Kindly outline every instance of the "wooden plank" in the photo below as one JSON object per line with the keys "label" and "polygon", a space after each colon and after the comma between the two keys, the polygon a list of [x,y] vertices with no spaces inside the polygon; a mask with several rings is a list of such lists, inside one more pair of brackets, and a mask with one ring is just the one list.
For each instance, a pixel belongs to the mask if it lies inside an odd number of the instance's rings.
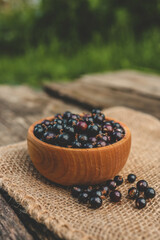
{"label": "wooden plank", "polygon": [[[14,220],[14,218],[18,219],[18,217],[23,225],[24,230],[23,233],[24,235],[26,231],[29,232],[32,237],[31,239],[42,240],[56,240],[60,239],[58,237],[54,235],[54,233],[48,230],[45,225],[37,223],[37,222],[28,215],[25,211],[22,206],[21,206],[3,190],[1,188],[0,193],[2,196],[0,194],[0,210],[6,206],[9,212],[12,212],[13,216],[13,217],[7,214],[5,218],[6,222],[7,223],[13,220]],[[2,232],[6,237],[1,239],[10,239],[8,234],[9,228],[8,229],[6,235],[4,229]],[[17,237],[15,240],[20,239],[21,236],[18,232]],[[17,219],[15,223],[18,229],[19,225],[17,223],[18,220]],[[1,238],[1,227],[0,228],[0,240]],[[21,238],[23,239],[28,240],[28,238]],[[5,211],[3,210],[1,214],[0,215]],[[14,239],[13,237],[12,240]],[[3,195],[3,199],[2,197]],[[1,200],[2,198],[2,202]]]}
{"label": "wooden plank", "polygon": [[86,75],[74,82],[70,83],[46,83],[44,86],[44,90],[50,95],[64,100],[76,105],[83,106],[88,109],[95,107],[105,108],[115,106],[124,106],[149,113],[159,118],[160,118],[160,81],[160,77],[158,76],[143,74],[133,71],[121,71],[119,72],[104,74]]}
{"label": "wooden plank", "polygon": [[3,240],[24,240],[32,240],[34,239],[31,234],[28,233],[24,226],[20,221],[16,215],[3,198],[0,193],[0,239]]}
{"label": "wooden plank", "polygon": [[26,139],[27,131],[29,126],[35,121],[42,118],[53,115],[55,113],[59,112],[63,112],[67,110],[70,110],[76,113],[84,111],[84,109],[76,106],[72,104],[66,104],[63,100],[54,99],[50,97],[45,93],[41,91],[35,91],[28,87],[24,86],[15,86],[17,87],[9,86],[0,86],[0,145],[3,145],[17,142]]}

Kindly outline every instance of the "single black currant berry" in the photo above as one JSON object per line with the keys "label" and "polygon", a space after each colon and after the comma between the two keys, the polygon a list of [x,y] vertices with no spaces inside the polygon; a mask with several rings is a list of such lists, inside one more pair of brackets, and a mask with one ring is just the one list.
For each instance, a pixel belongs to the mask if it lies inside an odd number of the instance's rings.
{"label": "single black currant berry", "polygon": [[119,132],[123,134],[125,133],[123,128],[118,128],[117,127],[116,132]]}
{"label": "single black currant berry", "polygon": [[88,128],[88,134],[90,137],[95,136],[99,133],[99,129],[100,130],[98,125],[96,124],[92,124],[94,125],[89,125]]}
{"label": "single black currant berry", "polygon": [[129,174],[127,178],[128,182],[131,183],[135,182],[136,178],[136,175],[132,174]]}
{"label": "single black currant berry", "polygon": [[92,109],[92,111],[91,111],[93,115],[98,114],[102,113],[101,112],[101,110],[99,109]]}
{"label": "single black currant berry", "polygon": [[86,122],[83,121],[79,121],[77,124],[76,129],[78,133],[81,133],[86,131],[88,126]]}
{"label": "single black currant berry", "polygon": [[89,117],[84,117],[83,119],[88,125],[93,123],[94,120],[93,119],[91,116],[87,116]]}
{"label": "single black currant berry", "polygon": [[88,186],[84,188],[84,192],[87,192],[90,196],[93,190],[93,187],[92,186]]}
{"label": "single black currant berry", "polygon": [[72,148],[82,148],[82,144],[78,141],[76,139],[73,143],[72,141]]}
{"label": "single black currant berry", "polygon": [[130,199],[137,199],[139,196],[139,190],[137,188],[133,187],[128,190],[128,195]]}
{"label": "single black currant berry", "polygon": [[50,122],[49,120],[44,120],[42,123],[42,125],[47,126],[51,123]]}
{"label": "single black currant berry", "polygon": [[111,138],[113,142],[116,142],[122,139],[123,135],[122,133],[116,131],[111,134]]}
{"label": "single black currant berry", "polygon": [[106,184],[109,188],[110,190],[114,190],[115,189],[117,185],[115,181],[113,180],[108,180],[107,179]]}
{"label": "single black currant berry", "polygon": [[114,123],[112,124],[113,128],[121,128],[121,125],[118,123]]}
{"label": "single black currant berry", "polygon": [[55,121],[54,122],[59,124],[62,125],[62,123],[65,123],[61,120],[63,119],[55,119]]}
{"label": "single black currant berry", "polygon": [[101,198],[97,196],[94,196],[90,198],[89,201],[91,208],[96,209],[102,206],[102,199]]}
{"label": "single black currant berry", "polygon": [[72,114],[71,119],[77,120],[81,117],[80,116],[76,114]]}
{"label": "single black currant berry", "polygon": [[93,119],[94,119],[94,122],[98,124],[102,124],[105,118],[105,115],[103,114],[96,114]]}
{"label": "single black currant berry", "polygon": [[102,129],[103,133],[106,133],[111,134],[113,132],[113,128],[111,124],[109,125],[110,124],[105,124]]}
{"label": "single black currant berry", "polygon": [[116,182],[117,186],[119,186],[123,183],[123,179],[122,176],[117,175],[117,176],[114,177],[114,181]]}
{"label": "single black currant berry", "polygon": [[85,143],[83,146],[83,148],[93,148],[95,146],[91,143]]}
{"label": "single black currant berry", "polygon": [[59,135],[58,138],[58,142],[60,146],[66,146],[70,144],[71,143],[71,139],[69,135],[70,134],[64,133],[63,133]]}
{"label": "single black currant berry", "polygon": [[56,137],[56,135],[54,133],[50,132],[45,132],[43,136],[43,141],[50,144],[54,144]]}
{"label": "single black currant berry", "polygon": [[53,126],[54,125],[50,124],[47,126],[47,131],[51,131],[49,132],[53,131]]}
{"label": "single black currant berry", "polygon": [[97,142],[96,147],[105,147],[107,144],[105,141],[101,140]]}
{"label": "single black currant berry", "polygon": [[75,128],[72,126],[65,126],[64,128],[64,132],[69,134],[70,136],[74,137],[75,135]]}
{"label": "single black currant berry", "polygon": [[90,137],[89,140],[89,142],[94,143],[96,143],[97,140],[96,137]]}
{"label": "single black currant berry", "polygon": [[56,118],[61,119],[62,119],[62,114],[59,113],[55,115],[55,119],[58,119]]}
{"label": "single black currant berry", "polygon": [[120,192],[117,190],[113,190],[115,191],[110,192],[110,200],[113,202],[119,202],[120,201],[122,196]]}
{"label": "single black currant berry", "polygon": [[145,190],[144,195],[144,197],[147,199],[154,198],[156,194],[156,193],[154,189],[150,187],[149,187]]}
{"label": "single black currant berry", "polygon": [[77,125],[77,120],[73,119],[69,119],[68,121],[68,125],[75,126]]}
{"label": "single black currant berry", "polygon": [[147,189],[148,185],[148,184],[145,180],[141,180],[137,182],[137,187],[139,191],[143,192]]}
{"label": "single black currant berry", "polygon": [[71,190],[71,195],[76,198],[78,198],[79,194],[82,192],[82,188],[78,186],[73,186]]}
{"label": "single black currant berry", "polygon": [[102,195],[107,196],[109,193],[109,187],[107,186],[102,186],[100,189],[102,193]]}
{"label": "single black currant berry", "polygon": [[57,134],[61,133],[60,132],[63,128],[63,126],[57,123],[53,125],[53,132]]}
{"label": "single black currant berry", "polygon": [[146,200],[142,197],[138,198],[136,200],[136,207],[139,209],[141,209],[145,207],[146,205]]}
{"label": "single black currant berry", "polygon": [[85,192],[81,192],[78,197],[78,201],[81,203],[85,203],[84,204],[88,202],[89,198],[89,193]]}
{"label": "single black currant berry", "polygon": [[70,119],[72,115],[73,114],[69,111],[65,111],[67,112],[64,112],[63,117],[65,119]]}
{"label": "single black currant berry", "polygon": [[102,191],[99,189],[93,189],[91,193],[91,196],[94,196],[92,197],[96,196],[101,197],[102,195]]}
{"label": "single black currant berry", "polygon": [[34,129],[34,134],[37,138],[41,138],[42,137],[44,132],[44,128],[41,124],[37,124]]}
{"label": "single black currant berry", "polygon": [[86,134],[80,134],[78,137],[79,142],[81,142],[83,144],[87,143],[88,139],[88,138]]}

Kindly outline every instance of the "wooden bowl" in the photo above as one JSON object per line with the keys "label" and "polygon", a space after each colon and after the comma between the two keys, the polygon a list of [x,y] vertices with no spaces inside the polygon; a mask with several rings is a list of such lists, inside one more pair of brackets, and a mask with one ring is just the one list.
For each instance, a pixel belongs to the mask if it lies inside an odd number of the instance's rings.
{"label": "wooden bowl", "polygon": [[[54,182],[62,185],[87,184],[96,184],[102,182],[106,180],[114,177],[122,169],[126,162],[130,151],[131,143],[131,134],[129,128],[123,123],[114,119],[106,118],[108,120],[113,120],[121,124],[125,131],[125,136],[119,141],[109,146],[90,149],[79,149],[67,148],[51,145],[41,141],[37,138],[35,136],[33,132],[35,125],[42,122],[44,119],[38,121],[31,125],[28,131],[28,135],[27,139],[28,147],[29,154],[32,161],[37,170],[44,176],[50,180]],[[50,120],[54,117],[44,118]]]}

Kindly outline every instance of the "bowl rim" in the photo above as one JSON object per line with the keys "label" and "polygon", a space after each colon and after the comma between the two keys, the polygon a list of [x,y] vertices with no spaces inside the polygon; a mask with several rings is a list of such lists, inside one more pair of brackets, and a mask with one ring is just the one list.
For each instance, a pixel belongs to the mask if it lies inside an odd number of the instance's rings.
{"label": "bowl rim", "polygon": [[91,151],[93,152],[99,150],[105,150],[110,148],[110,149],[117,146],[122,144],[128,140],[131,137],[131,133],[127,125],[120,121],[115,119],[116,118],[105,117],[105,119],[110,121],[113,120],[118,123],[123,127],[125,131],[125,135],[124,136],[121,140],[109,145],[105,146],[106,147],[90,148],[70,148],[58,146],[46,143],[42,141],[35,136],[33,132],[35,125],[39,124],[43,121],[46,120],[50,120],[54,118],[54,116],[50,116],[36,121],[29,127],[28,132],[27,140],[29,139],[29,135],[34,141],[36,141],[43,147],[48,147],[53,150],[55,149],[59,150],[70,151],[77,151],[75,152],[82,151]]}

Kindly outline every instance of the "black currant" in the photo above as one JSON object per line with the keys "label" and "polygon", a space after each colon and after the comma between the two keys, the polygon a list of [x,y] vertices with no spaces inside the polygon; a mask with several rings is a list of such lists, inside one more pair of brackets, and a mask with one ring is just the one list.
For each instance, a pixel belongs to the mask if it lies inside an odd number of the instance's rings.
{"label": "black currant", "polygon": [[102,206],[102,199],[101,198],[97,196],[94,196],[90,198],[89,201],[91,208],[97,209],[98,208]]}
{"label": "black currant", "polygon": [[95,136],[99,133],[99,129],[100,130],[98,125],[96,124],[92,124],[94,125],[89,125],[88,127],[88,131],[87,131],[89,136],[92,137],[90,136]]}
{"label": "black currant", "polygon": [[70,134],[64,133],[63,133],[59,135],[58,138],[58,142],[60,146],[64,146],[64,147],[70,144],[71,143],[71,139],[69,135]]}
{"label": "black currant", "polygon": [[80,134],[78,137],[78,141],[82,143],[83,144],[87,143],[88,139],[87,135],[85,134]]}
{"label": "black currant", "polygon": [[34,129],[34,134],[37,138],[41,138],[42,137],[44,132],[44,128],[41,124],[37,124]]}
{"label": "black currant", "polygon": [[155,197],[156,193],[154,189],[150,187],[149,187],[145,190],[144,195],[144,196],[146,199],[153,198]]}
{"label": "black currant", "polygon": [[136,175],[134,174],[129,174],[127,178],[128,182],[131,183],[135,182],[136,178]]}
{"label": "black currant", "polygon": [[141,180],[137,182],[137,187],[139,191],[143,192],[147,189],[148,185],[148,184],[145,180]]}
{"label": "black currant", "polygon": [[85,203],[84,204],[88,202],[89,198],[89,193],[85,192],[81,192],[78,197],[78,201],[81,203]]}
{"label": "black currant", "polygon": [[116,182],[117,186],[119,186],[123,183],[123,179],[122,176],[117,175],[117,176],[114,177],[114,181]]}
{"label": "black currant", "polygon": [[116,182],[113,180],[108,180],[107,179],[106,184],[109,188],[110,190],[114,190],[117,186]]}
{"label": "black currant", "polygon": [[77,186],[73,186],[71,190],[71,195],[76,198],[78,198],[79,194],[81,193],[83,189],[81,187]]}
{"label": "black currant", "polygon": [[141,209],[145,207],[146,205],[146,200],[142,197],[140,197],[136,199],[136,207],[139,209]]}
{"label": "black currant", "polygon": [[122,196],[120,192],[121,191],[115,190],[113,191],[111,191],[110,194],[110,200],[113,202],[119,202],[120,201]]}
{"label": "black currant", "polygon": [[128,190],[128,194],[129,198],[133,199],[137,199],[139,196],[139,190],[137,188],[133,187]]}

